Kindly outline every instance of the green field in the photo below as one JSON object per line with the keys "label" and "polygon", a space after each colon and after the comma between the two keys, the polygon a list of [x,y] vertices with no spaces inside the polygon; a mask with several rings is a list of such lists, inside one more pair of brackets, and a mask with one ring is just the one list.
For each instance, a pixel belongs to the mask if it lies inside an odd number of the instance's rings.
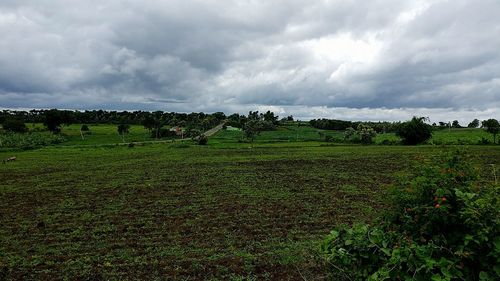
{"label": "green field", "polygon": [[[91,126],[92,135],[81,141],[78,125],[63,128],[70,140],[60,145],[26,151],[1,151],[0,159],[16,156],[16,161],[0,165],[0,280],[21,280],[26,279],[49,280],[67,279],[88,280],[150,280],[166,277],[183,280],[203,279],[240,280],[244,278],[310,280],[325,277],[324,265],[318,253],[318,244],[335,225],[360,221],[373,221],[388,205],[385,200],[387,187],[395,181],[397,175],[408,171],[412,163],[457,148],[440,146],[382,146],[338,145],[319,141],[318,130],[308,127],[290,127],[260,134],[251,149],[249,143],[239,143],[240,131],[221,131],[209,140],[208,146],[198,146],[189,141],[181,143],[138,144],[133,147],[121,146],[72,146],[86,144],[120,143],[121,139],[112,125]],[[493,168],[499,175],[500,146],[461,146],[475,156],[476,163],[482,170],[485,181],[493,179]],[[148,140],[147,131],[137,125],[126,139]],[[479,130],[464,131],[455,136],[475,138]],[[451,132],[440,132],[444,138],[452,138]],[[333,135],[339,132],[325,132]]]}

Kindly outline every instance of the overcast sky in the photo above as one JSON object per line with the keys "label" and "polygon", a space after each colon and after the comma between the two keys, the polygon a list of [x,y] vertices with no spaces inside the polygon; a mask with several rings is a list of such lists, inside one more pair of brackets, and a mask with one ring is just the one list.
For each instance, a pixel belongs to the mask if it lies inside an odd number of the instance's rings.
{"label": "overcast sky", "polygon": [[272,110],[282,116],[291,114],[302,119],[321,117],[360,120],[396,120],[418,115],[428,116],[435,121],[459,119],[464,122],[474,118],[500,118],[500,0],[411,1],[391,0],[265,0],[227,1],[221,0],[137,1],[1,0],[0,8],[0,108],[44,108],[191,111],[245,113],[249,110]]}

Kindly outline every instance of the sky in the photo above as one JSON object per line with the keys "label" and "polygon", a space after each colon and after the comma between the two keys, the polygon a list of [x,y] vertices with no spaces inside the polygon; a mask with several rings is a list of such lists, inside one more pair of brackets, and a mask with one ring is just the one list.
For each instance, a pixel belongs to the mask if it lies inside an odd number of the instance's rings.
{"label": "sky", "polygon": [[429,1],[367,0],[198,0],[131,1],[101,0],[72,1],[68,0],[1,0],[0,8],[0,108],[48,108],[128,110],[157,110],[183,112],[205,112],[246,113],[250,110],[273,111],[282,116],[292,115],[299,119],[328,118],[355,120],[405,120],[414,115],[430,117],[433,122],[456,120],[467,122],[473,119],[500,118],[500,0],[435,0]]}

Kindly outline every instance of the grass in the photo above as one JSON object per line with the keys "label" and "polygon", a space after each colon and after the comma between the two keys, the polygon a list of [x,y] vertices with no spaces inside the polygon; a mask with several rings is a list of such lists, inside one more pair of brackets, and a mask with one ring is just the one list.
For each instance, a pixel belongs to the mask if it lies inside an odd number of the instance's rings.
{"label": "grass", "polygon": [[[36,279],[41,280],[78,279],[130,280],[143,279],[199,279],[242,280],[255,278],[267,280],[288,279],[315,279],[324,277],[323,263],[317,252],[318,244],[335,225],[360,221],[372,221],[388,206],[384,200],[387,187],[394,182],[398,174],[407,170],[412,162],[456,148],[441,146],[380,146],[334,145],[319,141],[318,130],[305,126],[289,126],[273,132],[263,132],[250,149],[248,143],[237,143],[241,132],[223,130],[209,140],[209,146],[199,146],[190,142],[124,146],[69,146],[89,143],[96,144],[122,142],[112,125],[91,126],[93,139],[81,140],[78,125],[62,129],[70,140],[62,145],[27,151],[0,151],[0,159],[16,156],[16,161],[0,165],[0,280]],[[492,165],[500,166],[500,146],[472,146],[467,149],[475,156],[486,180],[492,180]],[[129,137],[147,137],[147,131],[135,126]],[[334,136],[340,132],[325,132]]]}
{"label": "grass", "polygon": [[[305,125],[300,126],[296,125],[279,126],[277,131],[265,131],[260,133],[255,140],[256,143],[290,142],[319,142],[324,141],[324,137],[320,137],[320,132],[325,136],[332,136],[334,144],[339,142],[336,140],[342,140],[344,136],[343,131],[321,130]],[[454,129],[435,130],[432,137],[429,142],[438,145],[444,144],[451,145],[460,145],[464,144],[471,145],[477,145],[483,138],[493,143],[493,136],[482,129],[476,128],[452,128]],[[210,140],[213,142],[230,144],[244,137],[244,133],[240,131],[220,131],[215,137]],[[376,144],[381,144],[386,140],[395,143],[401,139],[393,133],[381,133],[376,136],[374,140]]]}

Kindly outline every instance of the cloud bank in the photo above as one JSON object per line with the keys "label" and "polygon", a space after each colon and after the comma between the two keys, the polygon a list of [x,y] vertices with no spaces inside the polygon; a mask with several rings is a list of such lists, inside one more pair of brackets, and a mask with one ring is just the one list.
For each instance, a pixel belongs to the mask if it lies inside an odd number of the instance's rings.
{"label": "cloud bank", "polygon": [[292,114],[306,119],[320,117],[341,117],[345,119],[367,119],[398,120],[417,114],[439,118],[500,117],[500,4],[497,0],[411,1],[390,0],[358,1],[325,0],[321,1],[290,0],[258,1],[187,0],[181,1],[128,1],[4,0],[0,5],[0,107],[8,108],[137,109],[145,110],[245,112],[252,109],[271,109],[283,115]]}

